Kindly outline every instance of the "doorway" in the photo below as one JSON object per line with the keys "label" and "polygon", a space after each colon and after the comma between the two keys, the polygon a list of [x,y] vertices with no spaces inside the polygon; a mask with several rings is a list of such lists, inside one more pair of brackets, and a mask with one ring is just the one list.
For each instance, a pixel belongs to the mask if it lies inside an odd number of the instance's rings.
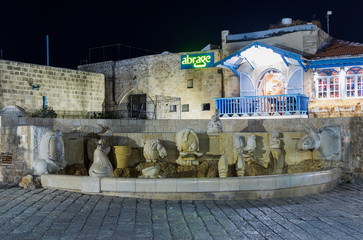
{"label": "doorway", "polygon": [[135,95],[129,95],[129,100],[127,108],[128,108],[128,114],[129,118],[138,119],[146,119],[146,94],[139,94]]}

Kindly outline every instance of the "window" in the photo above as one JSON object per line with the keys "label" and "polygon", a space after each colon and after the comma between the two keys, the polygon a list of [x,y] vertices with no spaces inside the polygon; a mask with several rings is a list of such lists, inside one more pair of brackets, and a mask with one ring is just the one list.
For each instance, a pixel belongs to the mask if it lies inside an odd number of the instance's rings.
{"label": "window", "polygon": [[285,84],[285,78],[281,72],[275,69],[268,69],[261,74],[257,83],[257,87],[258,95],[262,96],[271,95],[281,95],[286,93]]}
{"label": "window", "polygon": [[12,163],[13,158],[11,153],[0,153],[0,165],[11,165]]}
{"label": "window", "polygon": [[170,105],[170,112],[176,112],[177,110],[177,105]]}
{"label": "window", "polygon": [[327,69],[319,72],[317,79],[317,97],[320,98],[338,98],[340,97],[339,78],[339,73],[335,70],[331,69]]}
{"label": "window", "polygon": [[358,67],[354,67],[349,69],[348,70],[346,73],[346,78],[345,76],[346,84],[346,96],[349,97],[363,97],[363,84],[362,86],[363,80],[363,68]]}
{"label": "window", "polygon": [[187,82],[187,88],[193,88],[193,79],[188,79]]}
{"label": "window", "polygon": [[210,103],[203,103],[202,106],[202,111],[210,111]]}
{"label": "window", "polygon": [[182,112],[189,112],[189,104],[183,104],[182,107]]}

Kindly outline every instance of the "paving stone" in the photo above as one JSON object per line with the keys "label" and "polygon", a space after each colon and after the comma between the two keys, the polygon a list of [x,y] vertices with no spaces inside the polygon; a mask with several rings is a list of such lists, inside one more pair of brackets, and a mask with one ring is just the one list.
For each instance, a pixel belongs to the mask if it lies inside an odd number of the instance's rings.
{"label": "paving stone", "polygon": [[136,199],[95,195],[90,195],[53,189],[44,189],[26,190],[11,186],[0,184],[0,229],[3,239],[150,239],[282,239],[363,239],[363,181],[358,181],[354,184],[343,184],[328,192],[308,196],[280,199],[269,199],[230,201],[169,201],[142,199]]}

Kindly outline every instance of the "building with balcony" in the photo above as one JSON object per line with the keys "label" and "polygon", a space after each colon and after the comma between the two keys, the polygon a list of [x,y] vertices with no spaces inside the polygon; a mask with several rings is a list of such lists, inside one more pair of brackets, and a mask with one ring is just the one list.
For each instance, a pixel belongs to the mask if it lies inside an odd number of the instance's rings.
{"label": "building with balcony", "polygon": [[216,106],[222,117],[268,117],[272,116],[297,117],[323,117],[360,116],[363,112],[360,102],[363,96],[362,82],[363,72],[363,44],[350,42],[334,39],[314,24],[306,24],[250,33],[238,34],[231,34],[227,31],[222,31],[222,45],[223,59],[215,63],[215,67],[223,69],[223,82],[224,96],[216,99]]}

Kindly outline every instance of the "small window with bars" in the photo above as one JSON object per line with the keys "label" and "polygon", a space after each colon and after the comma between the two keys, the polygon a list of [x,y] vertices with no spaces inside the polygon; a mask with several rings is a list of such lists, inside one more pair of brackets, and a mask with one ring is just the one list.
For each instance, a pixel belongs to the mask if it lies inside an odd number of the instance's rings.
{"label": "small window with bars", "polygon": [[189,112],[189,104],[183,104],[182,107],[182,112]]}
{"label": "small window with bars", "polygon": [[193,88],[193,79],[188,79],[187,82],[187,88]]}
{"label": "small window with bars", "polygon": [[176,112],[177,110],[177,105],[170,105],[170,110],[168,111],[172,112]]}
{"label": "small window with bars", "polygon": [[210,111],[210,103],[203,103],[202,106],[202,111]]}
{"label": "small window with bars", "polygon": [[1,153],[0,156],[0,165],[11,165],[12,163],[13,157],[11,153]]}

